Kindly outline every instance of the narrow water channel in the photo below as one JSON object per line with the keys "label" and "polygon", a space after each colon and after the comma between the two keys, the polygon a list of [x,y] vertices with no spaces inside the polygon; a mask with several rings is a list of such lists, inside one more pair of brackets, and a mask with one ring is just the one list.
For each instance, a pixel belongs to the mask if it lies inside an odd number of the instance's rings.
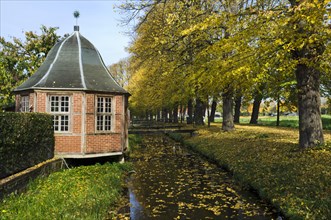
{"label": "narrow water channel", "polygon": [[175,219],[254,219],[258,220],[271,219],[275,219],[278,217],[271,207],[261,201],[253,194],[240,188],[225,171],[196,154],[186,149],[179,144],[167,137],[155,135],[147,135],[143,137],[143,143],[137,148],[132,151],[130,160],[133,162],[135,171],[128,180],[130,199],[130,218],[133,220],[158,219],[162,220]]}

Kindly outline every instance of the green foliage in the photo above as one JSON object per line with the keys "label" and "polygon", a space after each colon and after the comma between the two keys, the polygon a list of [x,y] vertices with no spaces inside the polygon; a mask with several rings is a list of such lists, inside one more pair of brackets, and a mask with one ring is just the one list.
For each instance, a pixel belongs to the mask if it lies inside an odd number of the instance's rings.
{"label": "green foliage", "polygon": [[130,146],[136,146],[140,144],[141,144],[142,140],[142,137],[140,135],[130,134],[129,135],[129,142]]}
{"label": "green foliage", "polygon": [[114,205],[120,197],[122,192],[122,181],[124,172],[131,169],[130,164],[111,164],[107,163],[103,165],[98,164],[93,166],[83,166],[54,173],[45,178],[39,178],[32,182],[26,193],[18,196],[12,196],[5,199],[0,205],[0,220],[19,219],[96,219],[105,219],[112,216],[108,216],[110,211],[114,209]]}
{"label": "green foliage", "polygon": [[34,73],[42,63],[51,49],[59,40],[60,36],[56,35],[56,30],[59,28],[52,27],[48,28],[43,25],[40,27],[41,33],[40,35],[31,31],[25,32],[25,41],[14,37],[8,42],[4,37],[0,37],[0,82],[1,80],[0,89],[0,110],[7,105],[14,102],[13,89],[19,85]]}
{"label": "green foliage", "polygon": [[209,129],[200,129],[198,136],[186,139],[186,142],[194,149],[229,169],[239,181],[252,187],[257,190],[262,197],[268,199],[288,217],[292,219],[330,219],[331,215],[331,199],[329,195],[331,172],[328,170],[331,165],[331,153],[330,149],[331,137],[330,133],[326,132],[326,140],[328,144],[323,145],[311,150],[298,151],[296,142],[298,138],[296,130],[288,128],[278,128],[238,125],[234,132],[220,132],[216,126]]}
{"label": "green foliage", "polygon": [[35,165],[48,159],[53,158],[54,154],[54,134],[52,117],[50,115],[39,113],[0,113],[0,179]]}

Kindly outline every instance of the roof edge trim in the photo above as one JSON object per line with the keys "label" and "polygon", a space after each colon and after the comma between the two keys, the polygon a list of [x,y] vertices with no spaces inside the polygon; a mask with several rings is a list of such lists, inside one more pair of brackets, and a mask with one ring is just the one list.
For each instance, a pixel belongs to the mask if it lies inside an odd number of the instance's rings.
{"label": "roof edge trim", "polygon": [[96,51],[98,55],[98,57],[103,66],[106,70],[112,80],[114,80],[114,81],[116,84],[117,85],[122,88],[123,87],[119,85],[119,84],[112,75],[109,71],[107,67],[106,67],[100,54],[96,47],[93,45],[93,46]]}
{"label": "roof edge trim", "polygon": [[106,91],[98,90],[94,90],[78,88],[57,88],[39,87],[31,87],[27,89],[25,89],[15,90],[14,93],[18,93],[31,90],[35,90],[52,91],[73,91],[90,92],[96,93],[113,94],[121,94],[125,95],[126,94],[130,94],[127,92]]}
{"label": "roof edge trim", "polygon": [[79,33],[78,31],[75,31],[77,39],[78,44],[79,60],[79,64],[81,79],[83,88],[85,89],[87,88],[86,86],[84,74],[83,69],[82,60],[81,43]]}
{"label": "roof edge trim", "polygon": [[34,85],[31,87],[34,87],[38,85],[40,83],[46,78],[47,78],[50,72],[53,67],[54,64],[57,60],[60,52],[64,44],[69,38],[73,36],[73,35],[72,33],[69,37],[64,40],[63,41],[60,46],[55,57],[53,62],[51,64],[48,70],[44,76]]}

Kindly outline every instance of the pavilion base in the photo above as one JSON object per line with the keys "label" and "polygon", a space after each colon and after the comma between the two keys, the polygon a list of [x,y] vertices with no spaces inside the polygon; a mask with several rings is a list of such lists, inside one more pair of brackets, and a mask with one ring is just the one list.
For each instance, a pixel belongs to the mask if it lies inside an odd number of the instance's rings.
{"label": "pavilion base", "polygon": [[55,155],[55,157],[62,158],[82,159],[87,158],[92,158],[105,157],[118,156],[123,155],[123,152],[111,152],[109,153],[103,153],[87,154],[83,154],[65,153],[61,154],[59,153]]}

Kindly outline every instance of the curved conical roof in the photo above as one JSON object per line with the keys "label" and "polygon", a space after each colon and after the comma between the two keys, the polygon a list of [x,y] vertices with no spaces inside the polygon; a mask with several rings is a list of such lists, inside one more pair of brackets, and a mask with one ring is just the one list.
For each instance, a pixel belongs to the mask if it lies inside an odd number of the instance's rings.
{"label": "curved conical roof", "polygon": [[45,60],[38,70],[25,82],[14,90],[17,92],[25,90],[36,89],[70,90],[76,90],[102,92],[113,93],[127,93],[114,79],[106,67],[98,51],[92,43],[91,43],[79,33],[77,25],[74,32],[69,36],[55,45],[50,51]]}

